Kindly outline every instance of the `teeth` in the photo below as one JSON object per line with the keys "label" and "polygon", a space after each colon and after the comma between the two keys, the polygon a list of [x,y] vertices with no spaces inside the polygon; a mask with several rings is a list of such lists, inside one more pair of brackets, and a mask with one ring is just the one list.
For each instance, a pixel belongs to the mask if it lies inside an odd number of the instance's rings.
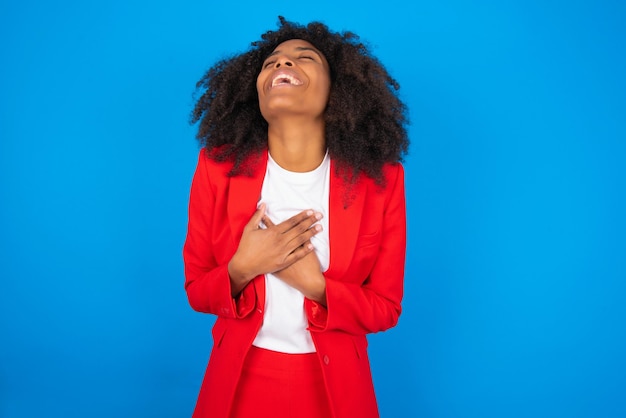
{"label": "teeth", "polygon": [[288,83],[292,85],[301,85],[302,83],[301,81],[289,74],[281,74],[277,76],[272,80],[272,87],[276,86],[283,83]]}

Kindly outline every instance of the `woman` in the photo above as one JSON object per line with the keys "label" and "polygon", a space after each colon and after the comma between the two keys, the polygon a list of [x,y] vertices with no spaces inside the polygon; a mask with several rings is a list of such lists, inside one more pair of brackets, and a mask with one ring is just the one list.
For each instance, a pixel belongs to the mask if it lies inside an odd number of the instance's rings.
{"label": "woman", "polygon": [[218,315],[212,332],[214,344],[193,417],[229,418],[258,417],[376,418],[378,414],[367,352],[366,335],[396,326],[401,310],[406,239],[403,171],[400,162],[408,147],[405,107],[395,94],[399,86],[353,33],[333,33],[319,21],[303,26],[280,19],[278,31],[269,31],[245,53],[216,63],[197,84],[202,93],[192,113],[192,123],[199,122],[198,138],[203,146],[191,187],[188,231],[184,252],[187,296],[194,310]]}

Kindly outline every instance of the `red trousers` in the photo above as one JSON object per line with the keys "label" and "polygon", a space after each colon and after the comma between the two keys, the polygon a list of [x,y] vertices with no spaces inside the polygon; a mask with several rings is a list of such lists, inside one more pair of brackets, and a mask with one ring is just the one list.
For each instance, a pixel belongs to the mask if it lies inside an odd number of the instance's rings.
{"label": "red trousers", "polygon": [[316,353],[302,354],[285,354],[252,346],[246,358],[230,414],[231,418],[332,418],[331,414],[320,364]]}

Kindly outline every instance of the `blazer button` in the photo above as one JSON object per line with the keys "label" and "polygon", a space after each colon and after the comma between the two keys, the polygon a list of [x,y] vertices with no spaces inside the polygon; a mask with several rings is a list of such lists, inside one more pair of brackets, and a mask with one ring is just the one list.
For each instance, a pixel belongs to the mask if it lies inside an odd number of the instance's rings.
{"label": "blazer button", "polygon": [[330,360],[328,356],[326,355],[324,355],[323,360],[326,365],[328,365]]}

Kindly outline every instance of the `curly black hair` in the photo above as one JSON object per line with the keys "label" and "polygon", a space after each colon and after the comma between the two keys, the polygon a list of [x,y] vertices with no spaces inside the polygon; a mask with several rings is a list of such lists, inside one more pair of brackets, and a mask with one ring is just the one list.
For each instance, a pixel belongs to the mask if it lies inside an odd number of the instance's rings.
{"label": "curly black hair", "polygon": [[233,162],[230,175],[242,174],[245,160],[267,146],[268,126],[260,111],[256,83],[263,62],[281,42],[293,39],[301,39],[309,42],[322,52],[329,64],[331,83],[329,101],[324,115],[326,139],[329,155],[346,178],[354,182],[359,174],[364,174],[383,184],[382,166],[386,163],[401,162],[408,149],[409,144],[406,128],[408,122],[406,105],[398,98],[399,85],[389,74],[385,68],[368,50],[357,35],[351,32],[333,32],[322,22],[311,22],[305,26],[288,21],[279,15],[279,30],[264,33],[259,41],[253,42],[247,52],[221,60],[211,67],[196,84],[196,93],[201,93],[191,113],[190,122],[194,124],[200,121],[196,138],[215,160]]}

